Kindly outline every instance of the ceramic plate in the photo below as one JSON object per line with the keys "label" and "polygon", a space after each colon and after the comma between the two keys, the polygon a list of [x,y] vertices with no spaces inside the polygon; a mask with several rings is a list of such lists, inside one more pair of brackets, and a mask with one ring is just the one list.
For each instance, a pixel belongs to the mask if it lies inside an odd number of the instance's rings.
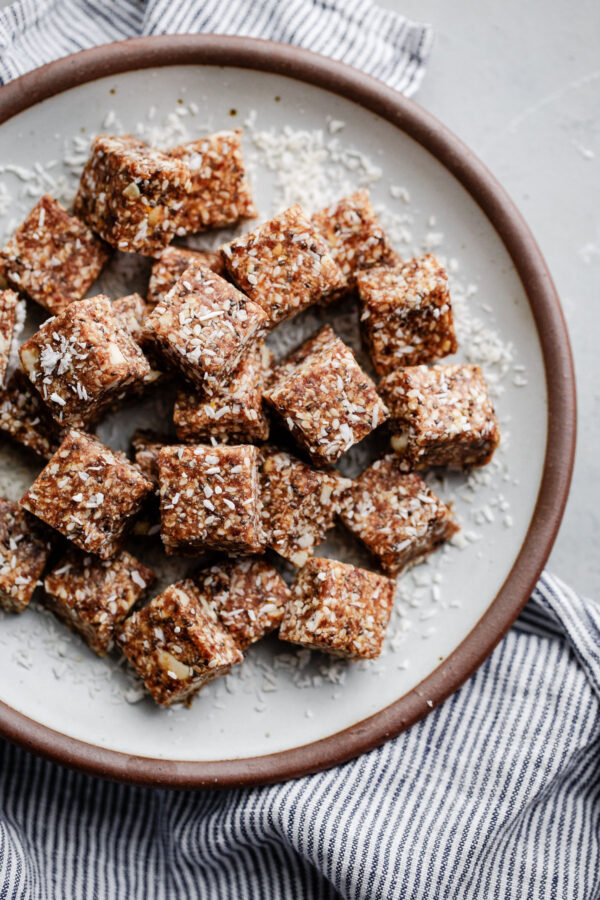
{"label": "ceramic plate", "polygon": [[[402,577],[384,654],[374,663],[348,664],[268,639],[251,649],[241,668],[202,691],[191,708],[157,709],[115,657],[100,661],[36,603],[22,616],[4,615],[0,623],[0,729],[9,737],[64,763],[131,781],[177,785],[238,784],[276,780],[324,768],[373,747],[427,714],[469,676],[491,651],[521,609],[549,553],[566,498],[572,462],[574,435],[574,386],[568,340],[553,286],[531,235],[499,185],[459,141],[415,105],[375,81],[341,65],[303,51],[247,39],[185,36],[143,39],[86,51],[32,73],[1,90],[0,229],[9,232],[45,190],[69,202],[92,133],[131,131],[164,145],[231,126],[240,127],[262,219],[298,199],[315,210],[358,186],[367,186],[395,248],[406,257],[428,249],[443,257],[450,272],[460,343],[457,359],[480,362],[490,382],[503,432],[502,445],[490,467],[470,475],[430,476],[433,487],[454,505],[463,530],[458,541]],[[282,328],[270,339],[279,354],[328,320],[361,356],[355,305],[345,301],[324,315],[310,311]],[[112,446],[125,448],[133,427],[168,423],[167,395],[105,421],[99,433]],[[115,297],[146,286],[148,261],[118,256],[97,285]],[[3,492],[17,499],[39,469],[20,450],[1,444],[0,471]],[[365,564],[358,547],[336,530],[318,552]],[[357,448],[341,463],[344,473],[354,474],[386,446],[383,437]],[[191,569],[189,560],[159,564],[162,584]],[[138,543],[131,547],[142,559],[155,561],[161,552]],[[197,246],[214,246],[229,233],[196,239]],[[42,320],[30,306],[27,330]]]}

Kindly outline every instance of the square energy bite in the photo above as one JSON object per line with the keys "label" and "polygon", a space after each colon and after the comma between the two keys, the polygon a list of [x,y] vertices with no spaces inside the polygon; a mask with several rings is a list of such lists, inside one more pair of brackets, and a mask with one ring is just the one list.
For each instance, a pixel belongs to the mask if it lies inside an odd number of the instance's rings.
{"label": "square energy bite", "polygon": [[0,431],[10,438],[43,458],[48,459],[55,453],[62,440],[62,430],[50,414],[48,408],[21,368],[15,370],[8,380],[5,388],[0,391]]}
{"label": "square energy bite", "polygon": [[58,423],[83,428],[100,417],[105,407],[118,399],[123,393],[142,386],[151,373],[149,363],[116,313],[110,300],[104,294],[81,301],[46,321],[36,333],[22,345],[19,351],[23,367],[31,382],[39,392]]}
{"label": "square energy bite", "polygon": [[378,561],[385,573],[395,578],[408,566],[418,563],[459,530],[450,510],[429,488],[417,473],[402,474],[395,455],[390,455],[373,463],[353,483],[347,494],[341,518],[349,530],[359,538]]}
{"label": "square energy bite", "polygon": [[386,630],[391,614],[395,588],[394,581],[375,573],[330,559],[312,557],[300,571],[292,588],[292,599],[285,609],[279,633],[280,639],[338,656],[353,659],[372,659],[380,655]]}
{"label": "square energy bite", "polygon": [[243,656],[236,642],[223,626],[210,602],[191,580],[185,580],[170,586],[146,606],[126,619],[117,638],[117,644],[143,680],[147,689],[158,704],[167,706],[171,704],[188,700],[211,680],[229,672],[232,666],[242,661]]}
{"label": "square energy bite", "polygon": [[0,606],[4,611],[18,613],[23,611],[29,603],[48,559],[51,549],[51,543],[48,532],[33,518],[11,501],[0,497]]}
{"label": "square energy bite", "polygon": [[192,264],[167,295],[154,309],[146,321],[143,337],[164,359],[167,364],[177,369],[200,389],[209,378],[227,381],[239,364],[244,354],[263,333],[267,318],[259,306],[211,270]]}
{"label": "square energy bite", "polygon": [[291,600],[290,590],[274,567],[261,558],[238,560],[225,560],[197,573],[195,580],[201,590],[214,606],[221,621],[228,631],[243,650],[277,628],[283,615],[284,606]]}
{"label": "square energy bite", "polygon": [[387,419],[387,409],[377,394],[374,384],[358,364],[351,349],[340,340],[329,326],[326,326],[290,355],[276,368],[264,394],[265,398],[286,425],[300,446],[304,448],[316,465],[333,464],[351,447],[360,441]]}
{"label": "square energy bite", "polygon": [[130,135],[120,137],[101,135],[93,139],[90,156],[83,171],[74,205],[75,212],[103,239],[123,252],[135,252],[149,256],[157,256],[176,234],[181,220],[182,208],[191,188],[191,173],[183,162],[149,146]]}
{"label": "square energy bite", "polygon": [[262,552],[265,542],[261,521],[261,505],[259,488],[258,449],[250,445],[228,446],[180,445],[162,448],[159,454],[159,480],[161,511],[161,538],[168,554],[197,555],[210,549],[247,554]]}
{"label": "square energy bite", "polygon": [[44,578],[45,604],[72,630],[80,635],[98,656],[104,656],[112,647],[116,630],[155,578],[154,572],[125,551],[111,560],[102,560],[72,548]]}
{"label": "square energy bite", "polygon": [[168,246],[154,262],[148,286],[147,297],[148,303],[154,306],[163,300],[190,265],[194,263],[203,268],[211,270],[220,276],[224,273],[224,267],[220,255],[207,251],[200,251],[174,246]]}
{"label": "square energy bite", "polygon": [[102,559],[109,559],[117,553],[124,537],[143,501],[152,489],[152,485],[124,455],[111,450],[89,435],[70,430],[57,451],[21,500],[21,506],[58,531],[86,552],[96,554]]}
{"label": "square energy bite", "polygon": [[257,214],[252,198],[250,185],[246,175],[242,154],[241,139],[243,133],[239,130],[218,132],[169,150],[170,155],[181,160],[190,169],[192,182],[191,193],[184,203],[181,222],[178,230],[179,234],[197,233],[208,229],[222,227],[233,224],[244,218],[254,218]]}
{"label": "square energy bite", "polygon": [[500,432],[485,380],[478,365],[445,365],[408,367],[389,374],[382,379],[378,388],[390,408],[391,445],[399,458],[400,467],[405,471],[433,466],[446,466],[460,469],[485,465],[489,462],[500,440]]}
{"label": "square energy bite", "polygon": [[198,392],[183,390],[178,393],[174,409],[175,430],[180,441],[188,443],[207,443],[214,439],[221,443],[252,443],[267,440],[269,433],[269,421],[263,408],[262,395],[266,380],[271,371],[273,356],[263,343],[258,343],[248,351],[225,386],[211,379],[207,379],[202,390]]}
{"label": "square energy bite", "polygon": [[0,388],[3,384],[10,358],[19,301],[17,293],[11,290],[0,290]]}
{"label": "square energy bite", "polygon": [[343,496],[352,482],[339,476],[334,470],[328,471],[317,470],[297,459],[288,453],[274,448],[267,448],[262,452],[261,483],[263,511],[263,524],[267,538],[267,546],[297,567],[303,566],[334,523],[335,517],[340,511]]}
{"label": "square energy bite", "polygon": [[82,298],[99,275],[110,254],[109,248],[78,218],[70,214],[52,197],[44,194],[0,253],[0,273],[4,275],[10,286],[25,293],[28,297],[54,314],[63,310],[68,304]]}
{"label": "square energy bite", "polygon": [[426,255],[408,261],[392,268],[381,267],[358,273],[357,282],[361,306],[361,332],[376,372],[382,376],[402,366],[408,366],[431,362],[456,352],[458,345],[455,334],[446,272],[434,256]]}
{"label": "square energy bite", "polygon": [[331,255],[343,273],[344,283],[339,292],[348,291],[354,287],[357,273],[361,270],[384,265],[389,252],[384,231],[378,221],[370,203],[368,191],[363,189],[356,192],[312,216],[312,222],[315,227],[326,239],[330,247]]}
{"label": "square energy bite", "polygon": [[222,246],[221,251],[227,271],[238,286],[263,308],[268,317],[269,329],[315,303],[324,300],[343,287],[344,278],[333,258],[327,241],[318,233],[300,205],[296,204],[266,223]]}

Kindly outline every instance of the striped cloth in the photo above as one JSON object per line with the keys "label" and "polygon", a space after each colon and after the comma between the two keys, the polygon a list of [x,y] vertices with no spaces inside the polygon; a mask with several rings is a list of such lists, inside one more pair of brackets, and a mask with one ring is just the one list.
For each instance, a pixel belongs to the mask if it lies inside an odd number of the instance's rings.
{"label": "striped cloth", "polygon": [[211,32],[265,38],[307,48],[363,69],[408,95],[415,92],[423,75],[432,37],[431,27],[411,22],[393,11],[381,9],[369,0],[218,0],[54,0],[17,0],[0,15],[0,84],[53,59],[96,45],[140,35]]}
{"label": "striped cloth", "polygon": [[[67,771],[0,741],[0,900],[62,900],[74,898],[165,900],[355,898],[546,900],[589,900],[600,897],[600,608],[544,575],[521,618],[493,654],[463,688],[411,730],[366,756],[330,771],[277,786],[224,792],[173,792],[116,785]],[[208,31],[270,37],[320,51],[360,67],[409,94],[418,88],[430,44],[430,30],[374,6],[369,0],[208,0],[202,2],[112,0],[20,0],[0,14],[0,80],[7,80],[57,56],[95,44],[139,34]]]}

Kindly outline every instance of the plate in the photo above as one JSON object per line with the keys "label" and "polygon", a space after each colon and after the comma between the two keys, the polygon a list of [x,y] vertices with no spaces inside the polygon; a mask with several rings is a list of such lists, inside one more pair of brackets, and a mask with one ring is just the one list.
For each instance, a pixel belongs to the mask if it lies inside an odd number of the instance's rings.
{"label": "plate", "polygon": [[[481,362],[492,387],[503,434],[502,444],[491,466],[470,475],[430,476],[442,497],[454,501],[463,529],[459,540],[401,578],[395,612],[382,658],[371,663],[349,664],[285,646],[272,637],[251,649],[241,668],[202,691],[191,709],[156,709],[116,660],[99,660],[36,604],[21,616],[3,616],[0,626],[0,731],[6,736],[54,760],[98,774],[140,783],[180,786],[239,785],[281,780],[327,768],[374,747],[416,722],[458,688],[489,654],[522,609],[550,551],[565,504],[573,461],[575,426],[574,378],[566,329],[553,285],[537,246],[515,207],[484,167],[460,141],[416,105],[360,72],[305,51],[253,39],[215,36],[172,36],[138,39],[81,52],[24,76],[0,91],[2,158],[0,169],[0,230],[10,230],[44,190],[69,200],[92,133],[124,129],[167,144],[233,125],[242,129],[262,219],[297,199],[316,209],[359,185],[367,186],[396,247],[404,256],[430,249],[444,258],[449,269],[461,347],[457,358]],[[100,286],[114,297],[145,285],[148,261],[120,255],[103,275]],[[123,413],[104,423],[99,434],[115,447],[126,446],[128,433],[148,417],[160,421],[168,416],[167,400]],[[3,444],[0,453],[1,490],[16,499],[37,472],[20,452]],[[320,325],[323,314],[310,310],[273,336],[278,353]],[[336,305],[325,317],[356,348],[356,308],[349,302]],[[360,551],[337,531],[318,552],[361,562]],[[367,443],[348,455],[343,470],[354,475],[376,449]],[[164,582],[178,576],[184,563],[176,560],[160,572]],[[227,238],[224,234],[198,239],[205,247]],[[146,560],[156,556],[155,549],[141,547],[138,554]],[[30,308],[29,329],[42,319]]]}

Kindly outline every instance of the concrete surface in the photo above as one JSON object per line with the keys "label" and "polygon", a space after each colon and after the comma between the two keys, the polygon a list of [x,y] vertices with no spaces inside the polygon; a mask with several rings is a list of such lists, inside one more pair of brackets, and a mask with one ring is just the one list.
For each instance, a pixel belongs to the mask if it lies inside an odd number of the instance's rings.
{"label": "concrete surface", "polygon": [[436,36],[428,71],[416,100],[448,126],[479,155],[517,203],[540,244],[558,288],[572,340],[579,390],[579,441],[573,485],[565,516],[549,565],[552,570],[583,593],[600,597],[600,449],[600,367],[598,347],[600,336],[600,60],[598,49],[600,30],[600,4],[595,0],[530,0],[481,0],[476,4],[463,0],[450,4],[440,0],[378,0],[382,4],[417,20],[432,22]]}

